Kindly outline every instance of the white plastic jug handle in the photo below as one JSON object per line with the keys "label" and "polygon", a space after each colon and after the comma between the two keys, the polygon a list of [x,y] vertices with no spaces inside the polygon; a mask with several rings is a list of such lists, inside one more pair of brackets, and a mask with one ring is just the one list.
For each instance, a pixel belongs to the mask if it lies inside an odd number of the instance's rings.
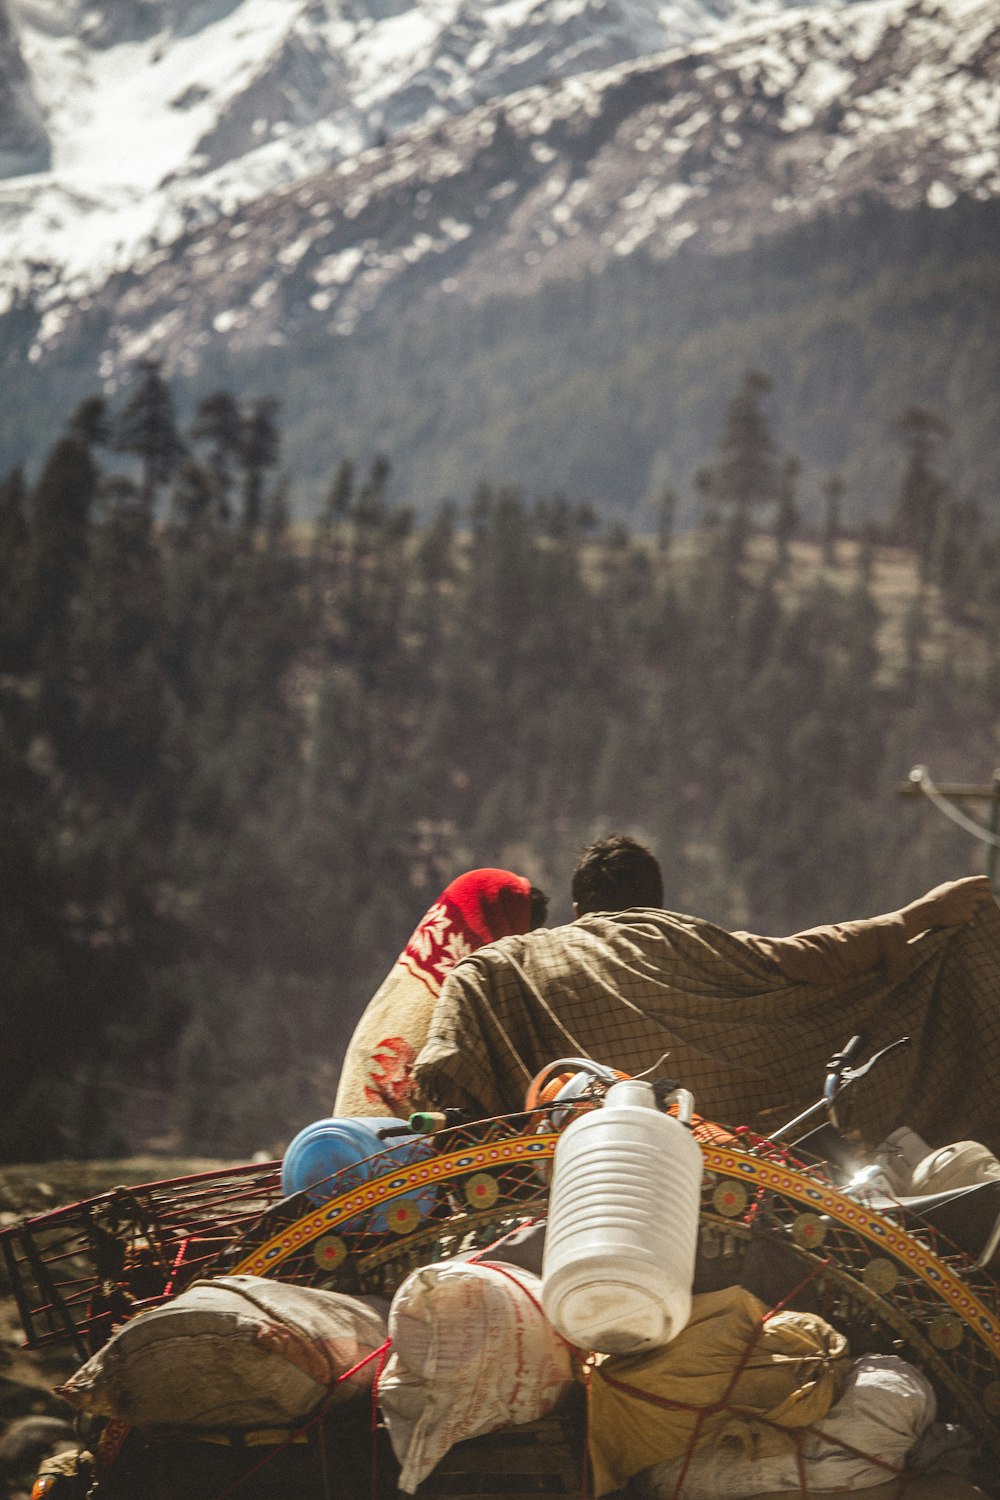
{"label": "white plastic jug handle", "polygon": [[693,1128],[693,1119],[694,1101],[692,1092],[684,1088],[677,1088],[664,1100],[665,1106],[675,1100],[677,1104],[677,1118],[680,1123],[690,1129]]}

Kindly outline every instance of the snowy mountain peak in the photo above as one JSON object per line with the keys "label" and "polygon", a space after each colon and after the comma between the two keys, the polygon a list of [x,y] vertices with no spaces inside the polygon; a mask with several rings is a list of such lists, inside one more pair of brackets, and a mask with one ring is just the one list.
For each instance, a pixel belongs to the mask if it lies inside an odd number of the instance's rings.
{"label": "snowy mountain peak", "polygon": [[[958,0],[960,11],[899,0],[876,0],[831,14],[790,12],[780,25],[759,25],[738,37],[532,88],[435,125],[425,125],[201,227],[143,262],[107,301],[113,311],[104,360],[105,375],[152,351],[192,373],[206,347],[218,341],[237,351],[292,339],[309,326],[347,335],[380,306],[413,309],[443,297],[525,293],[547,280],[579,276],[639,250],[662,260],[683,247],[706,253],[728,253],[873,193],[896,207],[946,207],[958,196],[1000,196],[1000,25],[992,0]],[[42,340],[58,337],[68,313],[64,303],[44,323]]]}
{"label": "snowy mountain peak", "polygon": [[192,224],[205,222],[424,123],[441,121],[537,83],[548,83],[722,34],[724,25],[781,10],[780,0],[418,0],[8,0],[0,0],[0,117],[6,124],[0,154],[0,217],[6,249],[0,271],[0,301],[38,279],[38,262],[51,262],[54,277],[78,290],[131,263],[149,241],[167,242]]}

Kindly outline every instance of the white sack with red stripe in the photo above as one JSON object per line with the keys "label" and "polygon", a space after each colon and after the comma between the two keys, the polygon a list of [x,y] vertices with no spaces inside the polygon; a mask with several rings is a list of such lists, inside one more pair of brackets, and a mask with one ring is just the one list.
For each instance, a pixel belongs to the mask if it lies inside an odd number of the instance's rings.
{"label": "white sack with red stripe", "polygon": [[392,1352],[379,1385],[381,1406],[394,1450],[402,1466],[399,1488],[411,1494],[455,1443],[506,1426],[534,1421],[550,1413],[573,1385],[574,1375],[572,1350],[550,1325],[541,1308],[540,1279],[523,1270],[465,1261],[447,1261],[414,1270],[401,1285],[392,1302],[388,1321]]}

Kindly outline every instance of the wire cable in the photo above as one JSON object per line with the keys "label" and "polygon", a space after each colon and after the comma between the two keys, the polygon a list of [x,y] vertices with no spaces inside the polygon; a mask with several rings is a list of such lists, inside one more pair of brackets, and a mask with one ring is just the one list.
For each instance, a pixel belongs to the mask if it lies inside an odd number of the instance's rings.
{"label": "wire cable", "polygon": [[918,785],[931,802],[947,817],[957,825],[972,834],[984,843],[1000,848],[1000,835],[981,825],[957,808],[937,789],[926,767],[917,765],[910,773],[910,780]]}

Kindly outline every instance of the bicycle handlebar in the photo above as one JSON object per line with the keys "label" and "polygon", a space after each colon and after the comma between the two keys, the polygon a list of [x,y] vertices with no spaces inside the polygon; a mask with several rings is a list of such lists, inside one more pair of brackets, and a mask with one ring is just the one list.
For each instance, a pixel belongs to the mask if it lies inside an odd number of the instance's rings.
{"label": "bicycle handlebar", "polygon": [[853,1069],[849,1064],[861,1048],[864,1040],[860,1034],[856,1034],[829,1060],[822,1095],[816,1102],[770,1135],[771,1140],[781,1139],[823,1111],[832,1125],[839,1130],[840,1126],[836,1114],[835,1101],[844,1088],[864,1077],[885,1057],[896,1050],[911,1045],[911,1038],[907,1036],[899,1038],[870,1056],[865,1063]]}

